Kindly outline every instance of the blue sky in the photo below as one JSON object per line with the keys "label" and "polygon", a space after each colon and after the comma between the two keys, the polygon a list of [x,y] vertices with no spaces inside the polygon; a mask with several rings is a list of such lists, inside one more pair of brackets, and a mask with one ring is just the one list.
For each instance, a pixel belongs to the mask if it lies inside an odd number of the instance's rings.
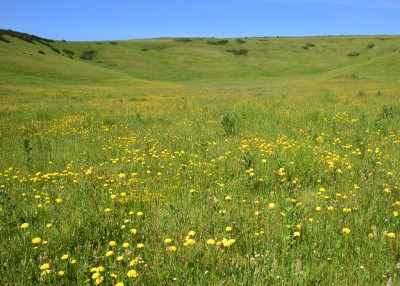
{"label": "blue sky", "polygon": [[51,39],[76,41],[115,40],[166,37],[235,37],[294,36],[350,35],[400,34],[400,0],[229,0],[170,0],[146,0],[136,1],[108,0],[71,0],[65,1],[33,0],[2,0],[1,7],[0,28],[24,32]]}

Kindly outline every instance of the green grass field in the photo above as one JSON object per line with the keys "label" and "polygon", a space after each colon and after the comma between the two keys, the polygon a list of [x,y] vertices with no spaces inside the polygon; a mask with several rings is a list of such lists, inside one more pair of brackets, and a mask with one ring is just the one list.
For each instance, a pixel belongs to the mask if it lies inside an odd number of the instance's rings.
{"label": "green grass field", "polygon": [[[368,285],[400,285],[400,36],[378,36],[230,39],[221,45],[221,39],[163,39],[104,42],[25,41],[0,30],[0,72],[0,277],[0,285]],[[80,57],[90,54],[91,60]]]}

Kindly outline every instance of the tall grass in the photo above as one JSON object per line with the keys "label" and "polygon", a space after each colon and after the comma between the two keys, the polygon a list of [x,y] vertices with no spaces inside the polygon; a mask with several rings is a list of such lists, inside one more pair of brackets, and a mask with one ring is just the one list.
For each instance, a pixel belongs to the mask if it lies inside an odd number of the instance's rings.
{"label": "tall grass", "polygon": [[[50,104],[47,96],[31,102],[27,98],[24,113],[20,113],[21,106],[1,117],[1,233],[1,283],[65,285],[101,284],[150,285],[176,284],[181,285],[262,285],[269,284],[308,285],[384,283],[398,281],[399,226],[398,222],[399,154],[399,106],[397,98],[388,95],[360,97],[356,94],[346,96],[326,95],[316,89],[316,97],[289,95],[283,98],[250,93],[245,99],[238,94],[215,90],[210,96],[196,89],[200,96],[190,95],[193,90],[189,86],[174,97],[152,96],[143,101],[129,100],[131,95],[114,94],[76,100],[67,96]],[[229,115],[234,119],[234,133],[226,123]]]}

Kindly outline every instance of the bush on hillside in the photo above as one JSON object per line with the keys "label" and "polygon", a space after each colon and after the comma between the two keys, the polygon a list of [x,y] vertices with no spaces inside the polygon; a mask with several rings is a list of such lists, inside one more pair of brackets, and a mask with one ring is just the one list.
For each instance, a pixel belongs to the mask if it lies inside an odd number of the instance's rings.
{"label": "bush on hillside", "polygon": [[369,49],[370,49],[374,48],[375,44],[373,43],[369,43],[367,47]]}
{"label": "bush on hillside", "polygon": [[188,38],[176,38],[175,41],[178,42],[182,42],[185,43],[193,41],[192,40]]}
{"label": "bush on hillside", "polygon": [[356,57],[360,55],[360,53],[358,52],[351,52],[346,55],[349,57]]}
{"label": "bush on hillside", "polygon": [[81,55],[80,58],[84,60],[91,60],[95,57],[96,53],[96,51],[92,50],[86,50],[88,51],[84,51]]}
{"label": "bush on hillside", "polygon": [[74,52],[70,50],[65,49],[61,50],[67,55],[73,56],[74,54]]}
{"label": "bush on hillside", "polygon": [[206,42],[209,44],[212,45],[224,45],[228,43],[230,41],[226,40],[211,40]]}
{"label": "bush on hillside", "polygon": [[247,49],[231,49],[233,50],[228,50],[226,51],[231,52],[236,55],[247,55],[248,51]]}
{"label": "bush on hillside", "polygon": [[235,41],[240,44],[246,43],[246,41],[242,39],[239,39],[239,38]]}
{"label": "bush on hillside", "polygon": [[0,41],[2,41],[8,43],[10,42],[8,40],[4,38],[2,34],[0,34]]}
{"label": "bush on hillside", "polygon": [[309,48],[316,46],[314,45],[316,44],[312,43],[308,42],[310,43],[306,43],[302,48],[306,50]]}

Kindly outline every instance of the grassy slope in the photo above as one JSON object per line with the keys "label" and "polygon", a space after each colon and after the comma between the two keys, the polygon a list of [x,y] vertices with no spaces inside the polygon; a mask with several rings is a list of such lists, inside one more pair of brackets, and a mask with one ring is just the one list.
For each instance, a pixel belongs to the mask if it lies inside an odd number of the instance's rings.
{"label": "grassy slope", "polygon": [[[0,42],[0,59],[2,66],[0,73],[3,85],[21,84],[25,85],[44,84],[68,85],[73,84],[124,85],[146,85],[144,81],[191,81],[195,80],[230,81],[264,80],[268,78],[292,78],[317,77],[325,74],[329,78],[342,75],[354,74],[371,77],[394,76],[399,75],[400,57],[399,51],[400,37],[383,38],[370,36],[372,37],[326,37],[304,38],[252,38],[241,44],[230,38],[228,45],[211,45],[207,43],[210,39],[194,39],[190,42],[178,42],[173,39],[165,39],[121,41],[117,44],[88,42],[56,42],[52,45],[61,50],[66,49],[74,52],[74,59],[70,59],[66,55],[58,54],[39,43],[34,45],[9,36],[10,43]],[[90,61],[82,61],[79,57],[85,50],[96,50],[96,57]],[[226,50],[249,49],[248,56],[236,56]],[[359,57],[348,57],[347,54],[354,51],[361,53]],[[303,49],[305,43],[312,43],[316,46]],[[371,49],[366,48],[370,42],[376,45]],[[44,51],[46,55],[39,54],[38,50]]]}

